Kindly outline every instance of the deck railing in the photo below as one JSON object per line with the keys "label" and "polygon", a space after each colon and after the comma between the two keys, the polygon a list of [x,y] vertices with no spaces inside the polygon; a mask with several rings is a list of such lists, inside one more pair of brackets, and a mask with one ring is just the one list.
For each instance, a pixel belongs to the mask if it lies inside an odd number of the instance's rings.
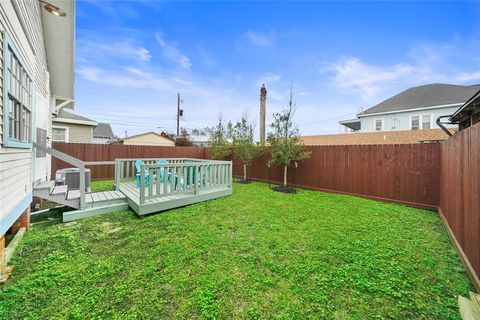
{"label": "deck railing", "polygon": [[140,204],[144,204],[146,200],[180,194],[190,194],[195,195],[203,190],[221,187],[231,188],[233,180],[232,175],[232,161],[225,161],[182,158],[156,159],[150,158],[148,159],[140,159],[143,162],[138,173],[135,167],[135,163],[138,159],[117,159],[115,162],[115,180],[117,191],[122,182],[135,180],[140,193]]}

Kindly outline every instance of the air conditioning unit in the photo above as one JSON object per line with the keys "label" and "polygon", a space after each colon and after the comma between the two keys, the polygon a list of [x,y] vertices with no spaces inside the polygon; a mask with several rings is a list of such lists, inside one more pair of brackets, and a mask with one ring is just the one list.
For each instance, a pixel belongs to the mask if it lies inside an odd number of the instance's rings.
{"label": "air conditioning unit", "polygon": [[[55,185],[67,185],[69,190],[79,190],[80,186],[80,169],[76,168],[65,168],[67,169],[56,170]],[[85,169],[85,188],[87,192],[90,188],[90,184],[91,176],[90,169]]]}

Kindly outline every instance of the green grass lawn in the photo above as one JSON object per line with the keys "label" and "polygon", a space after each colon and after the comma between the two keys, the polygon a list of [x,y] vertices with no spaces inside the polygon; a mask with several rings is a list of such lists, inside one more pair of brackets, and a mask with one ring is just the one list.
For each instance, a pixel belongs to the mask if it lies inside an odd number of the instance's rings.
{"label": "green grass lawn", "polygon": [[[198,319],[328,318],[333,319],[458,319],[457,295],[467,295],[471,285],[461,264],[436,213],[348,196],[301,190],[296,194],[281,194],[269,190],[266,184],[255,183],[247,185],[235,184],[234,195],[165,212],[140,219],[130,210],[83,220],[74,223],[51,225],[41,224],[33,226],[26,235],[13,260],[15,268],[10,281],[0,291],[0,319],[112,319],[166,319],[175,318]],[[94,190],[111,188],[111,182],[101,182]]]}

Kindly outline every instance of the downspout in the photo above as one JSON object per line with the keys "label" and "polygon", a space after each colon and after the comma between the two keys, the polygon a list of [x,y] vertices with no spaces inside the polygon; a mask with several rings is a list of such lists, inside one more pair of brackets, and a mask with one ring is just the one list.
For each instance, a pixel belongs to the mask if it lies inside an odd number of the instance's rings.
{"label": "downspout", "polygon": [[[443,125],[444,123],[441,122],[441,119],[445,118],[449,118],[452,116],[450,115],[442,115],[444,116],[440,116],[436,119],[436,123],[448,136],[452,136],[452,133]],[[449,121],[450,122],[445,122],[445,124],[449,124],[453,124],[453,123]]]}

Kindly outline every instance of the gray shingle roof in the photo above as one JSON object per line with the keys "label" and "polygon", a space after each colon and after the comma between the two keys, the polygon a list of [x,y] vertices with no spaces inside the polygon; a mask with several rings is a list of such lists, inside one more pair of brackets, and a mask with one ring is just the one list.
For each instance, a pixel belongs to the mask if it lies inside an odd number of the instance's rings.
{"label": "gray shingle roof", "polygon": [[424,85],[408,89],[372,107],[359,114],[359,116],[371,114],[402,110],[453,104],[465,102],[480,89],[480,84],[467,86],[435,83],[435,84]]}
{"label": "gray shingle roof", "polygon": [[98,126],[94,128],[93,133],[93,137],[96,138],[113,139],[117,138],[114,134],[110,124],[106,123],[98,123]]}
{"label": "gray shingle roof", "polygon": [[65,111],[62,107],[58,113],[58,118],[62,118],[66,119],[77,120],[86,121],[95,122],[95,121],[85,117],[69,112]]}

